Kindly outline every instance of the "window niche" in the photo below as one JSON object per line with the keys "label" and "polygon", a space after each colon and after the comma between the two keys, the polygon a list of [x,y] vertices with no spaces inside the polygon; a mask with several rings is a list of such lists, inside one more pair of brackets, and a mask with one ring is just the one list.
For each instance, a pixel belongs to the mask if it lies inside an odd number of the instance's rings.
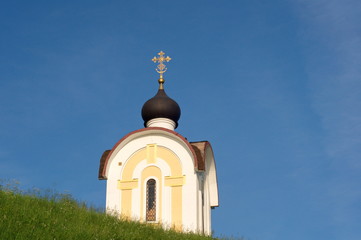
{"label": "window niche", "polygon": [[156,181],[153,179],[149,179],[146,184],[146,221],[148,222],[152,222],[156,221]]}

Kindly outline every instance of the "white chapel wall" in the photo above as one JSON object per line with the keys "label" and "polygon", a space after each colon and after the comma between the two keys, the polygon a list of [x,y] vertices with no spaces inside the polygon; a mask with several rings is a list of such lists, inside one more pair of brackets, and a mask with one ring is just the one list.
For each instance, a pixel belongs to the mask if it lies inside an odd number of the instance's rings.
{"label": "white chapel wall", "polygon": [[[198,216],[200,211],[198,201],[199,203],[198,183],[197,176],[194,169],[194,165],[191,152],[182,140],[175,136],[163,134],[153,134],[152,135],[146,134],[142,135],[140,134],[136,137],[132,137],[131,141],[127,142],[121,146],[114,150],[115,154],[110,160],[107,167],[107,175],[108,179],[107,184],[107,207],[110,211],[114,210],[119,212],[121,204],[121,192],[118,188],[118,180],[120,180],[123,167],[127,164],[127,160],[136,152],[141,149],[146,147],[147,144],[156,144],[172,151],[180,159],[182,167],[182,174],[185,175],[185,183],[182,188],[182,221],[184,230],[197,231],[199,228],[199,218]],[[169,199],[171,188],[162,185],[162,221],[167,225],[171,218],[171,207]],[[132,214],[135,219],[140,219],[140,200],[139,198],[141,189],[140,184],[145,184],[138,182],[139,187],[132,189]],[[161,159],[157,159],[157,163],[155,165],[161,169],[162,177],[171,175],[169,167],[165,161]],[[133,178],[140,178],[141,172],[147,165],[146,160],[139,162],[134,171]],[[119,166],[118,162],[121,162],[121,166]],[[143,213],[145,212],[143,208]]]}

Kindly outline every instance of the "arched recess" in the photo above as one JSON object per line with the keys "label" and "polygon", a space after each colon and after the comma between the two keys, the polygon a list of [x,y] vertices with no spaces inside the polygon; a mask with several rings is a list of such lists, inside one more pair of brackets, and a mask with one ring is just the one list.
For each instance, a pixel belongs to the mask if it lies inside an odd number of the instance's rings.
{"label": "arched recess", "polygon": [[[160,190],[164,187],[171,187],[171,224],[175,229],[180,230],[182,229],[182,187],[185,182],[185,176],[182,175],[182,165],[180,160],[176,154],[168,148],[154,144],[148,144],[146,148],[142,148],[132,155],[126,162],[121,173],[121,180],[118,181],[118,187],[121,191],[121,214],[126,217],[131,217],[132,215],[131,211],[132,207],[132,189],[137,188],[140,184],[141,189],[140,193],[141,193],[140,199],[141,204],[140,209],[142,219],[144,216],[145,203],[144,200],[144,179],[155,175],[160,180],[158,185]],[[157,166],[157,159],[162,159],[169,166],[171,174],[170,176],[165,176]],[[141,179],[134,178],[134,171],[138,164],[144,160],[147,160],[147,164],[142,173]],[[159,216],[161,217],[162,208],[161,199],[161,192],[159,192]]]}
{"label": "arched recess", "polygon": [[144,169],[141,174],[141,179],[140,202],[140,211],[141,221],[149,221],[146,217],[147,209],[147,182],[151,179],[155,180],[157,186],[156,193],[156,219],[152,221],[155,222],[159,222],[160,219],[162,219],[162,206],[163,192],[162,185],[163,187],[162,174],[161,169],[153,165],[152,165],[145,168]]}
{"label": "arched recess", "polygon": [[152,222],[156,221],[158,216],[157,211],[158,208],[157,205],[159,201],[157,198],[157,194],[159,191],[160,190],[157,191],[157,183],[155,179],[153,178],[151,178],[146,181],[146,214],[145,212],[147,222]]}

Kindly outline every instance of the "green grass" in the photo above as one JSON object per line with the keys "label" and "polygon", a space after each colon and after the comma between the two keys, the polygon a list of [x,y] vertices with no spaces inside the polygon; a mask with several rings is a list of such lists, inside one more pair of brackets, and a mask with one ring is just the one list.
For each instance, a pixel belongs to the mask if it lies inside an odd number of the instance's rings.
{"label": "green grass", "polygon": [[119,240],[152,239],[156,240],[161,239],[180,240],[184,239],[197,240],[210,240],[213,238],[189,233],[179,233],[171,230],[167,231],[160,228],[139,223],[119,219],[105,214],[76,201],[69,194],[57,194],[49,192],[41,193],[35,190],[25,193],[16,188],[5,186],[0,184],[0,240],[48,240],[93,240]]}

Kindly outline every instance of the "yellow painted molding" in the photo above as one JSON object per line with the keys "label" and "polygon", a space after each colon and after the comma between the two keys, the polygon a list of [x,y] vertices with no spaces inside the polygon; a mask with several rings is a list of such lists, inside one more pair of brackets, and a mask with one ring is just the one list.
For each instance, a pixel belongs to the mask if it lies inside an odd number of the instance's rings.
{"label": "yellow painted molding", "polygon": [[178,156],[173,152],[171,150],[161,146],[158,146],[157,149],[157,157],[164,160],[169,166],[171,170],[171,175],[174,176],[180,176],[183,174],[182,171],[182,167],[181,162]]}
{"label": "yellow painted molding", "polygon": [[118,189],[126,190],[131,189],[137,188],[138,186],[138,179],[135,179],[131,180],[118,180]]}
{"label": "yellow painted molding", "polygon": [[165,179],[165,186],[172,186],[170,187],[177,186],[181,186],[185,184],[185,176],[166,176]]}
{"label": "yellow painted molding", "polygon": [[174,179],[185,178],[185,175],[181,175],[183,176],[165,176],[165,179]]}
{"label": "yellow painted molding", "polygon": [[122,172],[121,179],[125,180],[134,178],[133,177],[133,174],[134,170],[139,163],[147,158],[146,149],[147,148],[144,148],[140,149],[136,152],[125,162]]}
{"label": "yellow painted molding", "polygon": [[148,144],[146,148],[147,150],[147,164],[154,164],[156,163],[157,153],[157,144]]}
{"label": "yellow painted molding", "polygon": [[174,229],[182,231],[182,209],[183,205],[182,198],[182,186],[173,186],[171,189],[172,192],[171,205],[172,226],[174,226]]}

